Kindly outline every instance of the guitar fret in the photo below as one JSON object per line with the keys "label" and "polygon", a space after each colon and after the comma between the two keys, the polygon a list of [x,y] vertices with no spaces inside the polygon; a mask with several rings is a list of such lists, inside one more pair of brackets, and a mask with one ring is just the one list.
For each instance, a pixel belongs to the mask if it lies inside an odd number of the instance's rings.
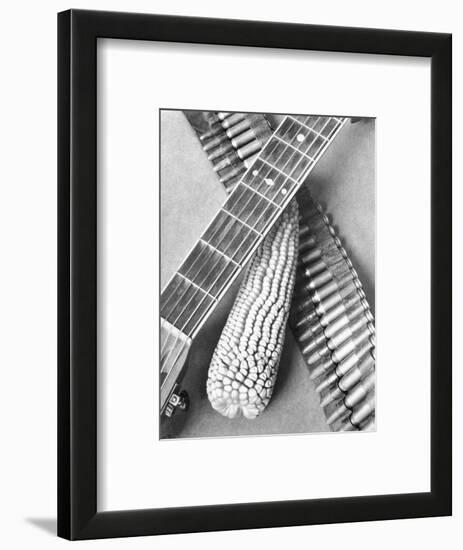
{"label": "guitar fret", "polygon": [[227,210],[225,210],[226,213],[237,221],[242,224],[251,231],[255,233],[259,236],[262,236],[262,234],[258,231],[253,228],[242,220]]}
{"label": "guitar fret", "polygon": [[[164,307],[161,308],[161,316],[179,330],[188,336],[190,336],[194,327],[207,312],[217,300],[203,289],[181,274],[176,272],[170,284],[174,284],[179,278],[182,282],[177,287],[175,295],[175,299],[168,308]],[[165,293],[163,292],[161,298],[161,303]]]}
{"label": "guitar fret", "polygon": [[[320,133],[314,129],[308,126],[303,122],[291,116],[288,117],[297,123],[305,127],[306,129],[315,134],[321,138],[326,142],[329,142],[329,138]],[[313,160],[315,159],[310,159]]]}
{"label": "guitar fret", "polygon": [[[252,228],[251,224],[245,224],[243,220],[239,218],[239,211],[234,215],[223,207],[219,212],[215,219],[203,235],[202,239],[208,242],[227,256],[240,264],[249,247],[261,237],[261,233]],[[231,210],[236,209],[237,204],[227,205]]]}
{"label": "guitar fret", "polygon": [[[291,144],[280,138],[279,136],[275,135],[274,137],[280,142],[289,147],[302,156],[306,158],[312,162],[315,160],[301,150],[295,147]],[[275,169],[281,172],[282,171],[277,168],[273,166]],[[315,132],[313,133],[317,134],[319,133]],[[322,137],[324,136],[319,136]]]}
{"label": "guitar fret", "polygon": [[[240,183],[245,187],[249,189],[264,199],[268,202],[280,209],[280,206],[276,203],[257,190],[253,188],[247,184],[243,181]],[[264,162],[270,166],[271,166],[270,163],[268,163],[264,161]],[[281,173],[284,175],[282,172]]]}
{"label": "guitar fret", "polygon": [[217,299],[206,290],[201,287],[197,284],[181,273],[179,272],[176,273],[186,281],[195,287],[202,292],[208,295],[212,298],[213,301],[217,302]]}
{"label": "guitar fret", "polygon": [[240,268],[240,264],[238,263],[208,242],[203,239],[204,238],[200,238],[199,240],[211,249],[219,254],[223,257],[228,261],[234,264]]}
{"label": "guitar fret", "polygon": [[262,162],[266,165],[280,173],[281,175],[295,183],[298,184],[297,180],[296,180],[282,171],[282,170],[278,168],[271,163],[265,159],[261,159]]}

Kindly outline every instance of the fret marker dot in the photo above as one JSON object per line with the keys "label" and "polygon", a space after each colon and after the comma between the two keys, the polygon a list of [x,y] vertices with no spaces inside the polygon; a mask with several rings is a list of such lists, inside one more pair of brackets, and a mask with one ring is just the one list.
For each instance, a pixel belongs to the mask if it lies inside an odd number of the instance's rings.
{"label": "fret marker dot", "polygon": [[252,173],[253,176],[257,176],[259,172],[258,171],[257,169],[254,169]]}
{"label": "fret marker dot", "polygon": [[281,191],[282,196],[283,195],[286,195],[287,193],[287,191],[284,187]]}
{"label": "fret marker dot", "polygon": [[264,180],[267,185],[272,186],[274,183],[274,181],[270,178],[265,178]]}
{"label": "fret marker dot", "polygon": [[298,142],[302,142],[305,138],[306,137],[302,134],[298,134],[296,139],[297,139]]}

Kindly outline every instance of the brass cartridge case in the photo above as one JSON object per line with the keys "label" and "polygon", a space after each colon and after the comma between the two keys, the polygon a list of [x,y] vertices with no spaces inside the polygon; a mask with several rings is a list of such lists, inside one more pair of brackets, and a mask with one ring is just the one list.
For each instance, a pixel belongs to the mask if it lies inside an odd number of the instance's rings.
{"label": "brass cartridge case", "polygon": [[312,300],[311,296],[309,296],[305,298],[295,307],[295,313],[298,314],[305,314],[310,312],[315,311],[315,306]]}
{"label": "brass cartridge case", "polygon": [[373,393],[368,396],[368,398],[363,401],[361,405],[354,410],[350,418],[351,423],[358,426],[361,422],[371,415],[375,410],[375,397]]}
{"label": "brass cartridge case", "polygon": [[315,305],[317,313],[321,317],[325,315],[333,308],[338,306],[342,304],[344,298],[349,297],[351,294],[356,292],[356,287],[353,281],[350,281],[348,284],[339,289],[334,293],[319,303]]}
{"label": "brass cartridge case", "polygon": [[235,148],[237,148],[251,140],[262,137],[263,135],[270,136],[272,132],[267,122],[259,115],[248,115],[245,119],[231,127],[226,132],[227,136],[232,142]]}
{"label": "brass cartridge case", "polygon": [[212,152],[208,154],[208,160],[212,161],[213,162],[220,158],[231,151],[233,151],[233,147],[229,142],[225,142],[224,144],[217,147],[212,150]]}
{"label": "brass cartridge case", "polygon": [[338,430],[342,432],[357,431],[358,429],[358,427],[353,425],[350,420],[350,418],[341,426],[342,427]]}
{"label": "brass cartridge case", "polygon": [[311,380],[315,380],[327,372],[333,369],[335,365],[330,357],[327,357],[321,360],[320,360],[318,364],[311,370],[310,377]]}
{"label": "brass cartridge case", "polygon": [[220,127],[219,131],[216,131],[213,137],[213,138],[206,142],[203,146],[203,150],[207,153],[224,143],[228,142],[226,135],[222,128]]}
{"label": "brass cartridge case", "polygon": [[[222,120],[222,126],[224,129],[228,129],[246,118],[246,114],[242,113],[233,113],[226,117]],[[220,112],[219,114],[219,119],[220,117]]]}
{"label": "brass cartridge case", "polygon": [[338,405],[338,406],[331,414],[327,419],[327,424],[330,425],[332,424],[339,419],[340,419],[344,416],[351,413],[350,409],[342,402]]}
{"label": "brass cartridge case", "polygon": [[338,332],[350,324],[352,321],[354,319],[364,311],[362,303],[361,302],[354,305],[352,309],[345,309],[341,313],[341,315],[332,322],[327,325],[321,324],[326,327],[325,330],[325,334],[329,339],[333,336]]}
{"label": "brass cartridge case", "polygon": [[320,332],[319,330],[318,334],[312,336],[312,338],[309,343],[305,345],[302,351],[303,355],[307,355],[314,351],[317,348],[321,346],[326,342],[326,338],[323,331],[322,331],[320,327]]}
{"label": "brass cartridge case", "polygon": [[313,338],[318,334],[322,333],[322,328],[318,321],[318,317],[315,311],[312,311],[311,313],[305,316],[303,324],[298,326],[296,325],[301,331],[298,338],[301,343],[308,339]]}
{"label": "brass cartridge case", "polygon": [[333,280],[323,286],[312,291],[312,298],[315,304],[321,303],[331,295],[337,292],[341,288],[351,281],[350,273],[344,275],[338,280]]}
{"label": "brass cartridge case", "polygon": [[328,327],[334,322],[341,316],[346,313],[347,310],[353,306],[363,298],[364,294],[363,290],[359,290],[358,292],[353,292],[347,300],[338,304],[338,305],[332,308],[320,318],[320,322],[324,327]]}
{"label": "brass cartridge case", "polygon": [[238,177],[239,176],[243,173],[244,173],[245,169],[242,165],[236,165],[231,167],[227,170],[220,174],[220,182],[225,185],[233,179]]}
{"label": "brass cartridge case", "polygon": [[334,350],[340,347],[346,340],[350,338],[365,325],[369,322],[371,323],[373,320],[371,314],[367,315],[362,312],[356,319],[334,335],[328,340],[327,344],[330,349]]}
{"label": "brass cartridge case", "polygon": [[354,388],[350,390],[345,397],[344,402],[347,407],[351,408],[351,409],[362,401],[367,398],[368,393],[374,388],[375,382],[375,372],[371,371],[369,375],[363,380],[358,383]]}
{"label": "brass cartridge case", "polygon": [[320,403],[321,407],[325,407],[329,404],[333,402],[342,398],[344,394],[343,393],[337,385],[336,387],[323,398]]}
{"label": "brass cartridge case", "polygon": [[[310,233],[310,229],[306,226],[302,226],[304,227],[304,231],[302,234],[300,231],[299,254],[306,252],[304,251],[310,250],[316,246],[317,242],[316,237]],[[302,265],[302,259],[300,259],[299,264]]]}
{"label": "brass cartridge case", "polygon": [[342,390],[346,392],[356,385],[368,371],[375,365],[375,361],[370,349],[369,351],[357,366],[348,371],[339,381],[339,385]]}
{"label": "brass cartridge case", "polygon": [[243,160],[258,152],[261,148],[263,143],[259,140],[255,140],[251,142],[250,142],[237,150],[237,155],[238,153],[239,158]]}
{"label": "brass cartridge case", "polygon": [[335,383],[338,379],[338,378],[335,372],[333,372],[328,375],[315,389],[317,393],[320,393],[328,388]]}
{"label": "brass cartridge case", "polygon": [[370,322],[366,327],[361,330],[346,341],[338,348],[332,352],[332,357],[334,362],[339,364],[339,363],[354,351],[356,347],[360,345],[372,335],[374,330]]}
{"label": "brass cartridge case", "polygon": [[241,164],[239,159],[235,151],[233,149],[233,153],[224,158],[216,164],[213,167],[214,171],[217,172],[221,171],[231,166],[234,166],[238,164]]}
{"label": "brass cartridge case", "polygon": [[309,286],[312,290],[316,290],[320,289],[331,281],[335,281],[341,279],[345,274],[349,272],[349,269],[346,263],[342,258],[337,263],[330,266],[324,271],[312,277],[311,281],[309,282]]}
{"label": "brass cartridge case", "polygon": [[341,378],[347,374],[353,367],[359,364],[366,355],[371,351],[372,345],[369,338],[363,345],[358,348],[354,349],[346,358],[339,362],[336,368],[337,375]]}

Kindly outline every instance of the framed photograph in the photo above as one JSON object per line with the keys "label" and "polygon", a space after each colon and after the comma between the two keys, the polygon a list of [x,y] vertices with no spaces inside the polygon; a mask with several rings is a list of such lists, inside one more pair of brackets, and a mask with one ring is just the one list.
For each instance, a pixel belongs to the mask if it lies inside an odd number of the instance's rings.
{"label": "framed photograph", "polygon": [[444,34],[72,10],[58,14],[58,303],[58,534],[69,540],[451,515],[451,36]]}

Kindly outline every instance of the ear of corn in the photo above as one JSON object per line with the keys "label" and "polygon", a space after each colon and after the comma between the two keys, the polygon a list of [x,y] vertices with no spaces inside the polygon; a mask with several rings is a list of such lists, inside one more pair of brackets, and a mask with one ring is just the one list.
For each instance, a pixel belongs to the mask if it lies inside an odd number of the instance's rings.
{"label": "ear of corn", "polygon": [[255,418],[265,409],[271,398],[277,374],[294,284],[298,246],[298,211],[297,202],[293,200],[266,237],[251,261],[212,358],[208,374],[207,387],[208,398],[213,408],[226,417],[233,418],[242,414],[249,419]]}

